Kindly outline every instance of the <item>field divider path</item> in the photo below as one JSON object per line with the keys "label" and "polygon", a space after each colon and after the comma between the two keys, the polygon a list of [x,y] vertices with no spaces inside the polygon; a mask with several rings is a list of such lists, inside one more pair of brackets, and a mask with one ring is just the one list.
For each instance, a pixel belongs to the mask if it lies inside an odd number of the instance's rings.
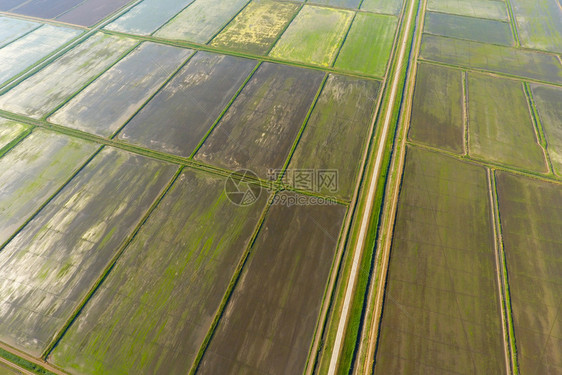
{"label": "field divider path", "polygon": [[517,21],[513,11],[513,7],[510,0],[504,0],[505,2],[508,13],[510,26],[514,39],[515,42],[517,47],[521,47],[521,43],[517,26]]}
{"label": "field divider path", "polygon": [[143,36],[116,31],[104,29],[100,31],[110,35],[126,37],[137,40],[146,41],[183,48],[187,48],[199,51],[203,51],[250,59],[262,62],[269,62],[309,69],[340,74],[348,76],[371,80],[383,81],[384,77],[359,73],[331,67],[327,66],[316,65],[290,60],[286,60],[264,55],[260,55],[221,48],[210,45],[187,41],[174,40],[170,40],[152,36]]}
{"label": "field divider path", "polygon": [[[44,375],[46,370],[48,375],[54,374],[57,375],[68,375],[68,373],[49,363],[34,357],[17,349],[11,347],[4,343],[0,342],[0,352],[3,351],[10,353],[12,356],[17,357],[17,361],[23,361],[27,367],[34,368],[35,372],[30,372],[35,375],[40,374]],[[8,363],[15,364],[14,362],[6,358],[0,357],[1,358],[8,361]],[[25,365],[19,364],[18,367],[22,367]]]}
{"label": "field divider path", "polygon": [[96,155],[98,155],[105,146],[101,145],[93,154],[88,157],[84,163],[77,168],[75,172],[71,174],[67,180],[62,183],[60,187],[55,190],[30,216],[23,222],[5,242],[0,244],[0,252],[7,246],[10,241],[18,235],[20,231],[40,213],[45,206],[49,203],[69,184],[71,180],[87,166]]}
{"label": "field divider path", "polygon": [[511,166],[489,161],[471,156],[460,155],[455,153],[424,144],[410,140],[407,140],[407,144],[415,147],[432,151],[452,157],[459,160],[468,161],[486,167],[508,172],[522,176],[532,177],[546,182],[562,184],[562,177],[559,177],[551,173],[544,173],[528,170],[521,169]]}
{"label": "field divider path", "polygon": [[48,357],[78,316],[106,278],[114,267],[116,263],[148,219],[151,214],[156,208],[170,189],[181,173],[184,167],[180,165],[176,172],[145,213],[133,230],[119,246],[116,253],[106,266],[83,299],[79,302],[69,318],[61,328],[54,336],[41,355],[41,359],[47,361]]}
{"label": "field divider path", "polygon": [[250,257],[252,252],[252,248],[263,225],[277,193],[272,193],[269,198],[264,208],[253,232],[233,274],[230,282],[221,301],[214,318],[195,358],[191,368],[188,373],[188,375],[194,375],[197,371],[201,363],[201,361],[209,345],[211,340],[229,302],[233,292]]}
{"label": "field divider path", "polygon": [[[125,13],[143,0],[137,0],[132,2],[90,28],[85,28],[88,32],[83,33],[72,40],[62,47],[57,50],[46,58],[37,63],[23,73],[10,80],[6,85],[0,86],[0,96],[22,82],[40,71],[54,61],[87,39],[105,26]],[[36,20],[39,20],[44,23],[46,20],[36,18]],[[75,27],[77,25],[71,25]]]}
{"label": "field divider path", "polygon": [[190,61],[196,54],[198,52],[194,51],[191,55],[187,57],[185,61],[182,63],[170,73],[166,72],[168,76],[157,88],[152,95],[149,96],[132,114],[108,139],[114,140],[117,136],[129,123],[138,113],[142,111],[155,96],[159,94],[162,90]]}
{"label": "field divider path", "polygon": [[469,97],[468,84],[468,74],[465,70],[462,73],[462,88],[463,104],[462,108],[463,124],[463,147],[465,156],[469,156],[470,149],[469,146],[469,100],[468,95]]}
{"label": "field divider path", "polygon": [[371,179],[368,186],[365,209],[361,215],[359,236],[353,250],[353,261],[350,276],[346,283],[346,289],[344,301],[340,317],[334,346],[331,355],[328,375],[335,375],[343,345],[343,340],[349,318],[351,307],[351,302],[355,289],[359,273],[360,260],[364,249],[375,199],[378,184],[381,173],[384,153],[388,135],[390,129],[397,97],[403,72],[407,65],[403,66],[409,40],[412,33],[412,21],[414,20],[416,0],[410,0],[410,5],[407,15],[405,30],[404,34],[400,43],[400,51],[397,56],[397,59],[394,65],[396,69],[392,78],[392,82],[390,92],[390,97],[382,126],[382,132],[380,137],[376,146],[376,156]]}
{"label": "field divider path", "polygon": [[250,73],[242,83],[240,87],[213,123],[196,146],[191,154],[190,153],[189,159],[193,159],[196,154],[217,126],[221,120],[239,96],[240,94],[255,74],[262,64],[260,61],[252,70]]}
{"label": "field divider path", "polygon": [[[562,84],[555,83],[532,78],[519,76],[496,71],[470,67],[465,65],[459,65],[437,61],[424,58],[420,56],[418,60],[428,64],[439,66],[451,68],[468,72],[472,72],[484,74],[494,77],[506,78],[523,82],[536,83],[543,85],[552,87],[561,88]],[[545,53],[551,55],[553,54]],[[562,66],[562,60],[561,63]]]}
{"label": "field divider path", "polygon": [[538,110],[537,110],[535,102],[533,97],[531,88],[527,82],[524,82],[523,85],[524,91],[527,101],[529,108],[529,112],[532,120],[537,142],[541,147],[543,151],[548,172],[549,174],[554,174],[554,170],[548,149],[548,143],[544,133],[544,131]]}
{"label": "field divider path", "polygon": [[405,162],[406,148],[409,129],[418,63],[419,51],[421,47],[422,36],[425,20],[425,15],[427,4],[427,0],[421,0],[418,13],[419,24],[417,29],[414,33],[412,44],[413,50],[410,75],[410,79],[407,79],[402,111],[401,112],[403,125],[398,131],[394,154],[390,168],[392,172],[385,194],[390,199],[389,206],[381,214],[381,228],[376,249],[377,257],[375,261],[375,276],[370,286],[369,305],[374,305],[370,321],[370,329],[364,332],[367,337],[367,345],[365,358],[362,366],[358,365],[355,372],[357,375],[372,374],[374,365],[380,327],[391,247],[394,230],[394,226]]}
{"label": "field divider path", "polygon": [[322,80],[315,96],[313,100],[296,137],[290,150],[286,160],[277,179],[278,184],[282,182],[292,158],[305,130],[311,115],[325,86],[326,82],[328,78],[328,74],[325,74]]}
{"label": "field divider path", "polygon": [[305,4],[306,0],[299,4],[300,5],[298,9],[290,19],[279,34],[275,40],[264,55],[268,57],[270,53],[286,31],[303,8]]}
{"label": "field divider path", "polygon": [[496,265],[496,272],[498,287],[498,292],[502,326],[502,333],[504,345],[505,363],[507,375],[513,373],[510,360],[511,352],[509,335],[507,325],[507,317],[503,284],[501,274],[499,243],[500,240],[499,235],[499,229],[497,223],[497,216],[493,191],[492,181],[493,177],[492,178],[493,170],[486,168],[487,176],[488,190],[492,219],[492,224],[494,239],[494,257]]}
{"label": "field divider path", "polygon": [[24,116],[1,110],[0,111],[0,116],[32,126],[49,130],[57,133],[84,140],[116,148],[139,155],[162,161],[187,167],[217,176],[226,177],[231,177],[235,179],[247,179],[263,188],[271,188],[275,191],[287,190],[300,194],[333,201],[338,204],[349,206],[350,202],[337,198],[316,192],[299,189],[289,185],[272,183],[272,181],[248,176],[243,176],[236,171],[225,169],[191,159],[175,155],[153,150],[119,141],[109,139],[96,135],[83,132],[83,131],[54,124],[45,121],[28,118]]}
{"label": "field divider path", "polygon": [[506,359],[506,369],[508,374],[519,375],[519,370],[517,356],[516,342],[513,323],[511,300],[504,247],[501,226],[501,218],[497,193],[495,170],[487,168],[489,190],[493,227],[496,265],[499,292],[502,323],[502,329],[504,340],[504,347]]}
{"label": "field divider path", "polygon": [[9,143],[4,146],[4,147],[0,148],[0,158],[3,156],[25,139],[28,135],[30,135],[35,127],[31,126],[30,128],[24,131]]}
{"label": "field divider path", "polygon": [[159,31],[165,26],[168,24],[181,13],[183,12],[193,4],[196,0],[193,0],[185,6],[179,11],[170,18],[165,22],[159,26],[153,31],[148,35],[152,36]]}
{"label": "field divider path", "polygon": [[46,120],[80,93],[104,74],[117,64],[124,58],[130,54],[139,47],[141,43],[136,43],[131,47],[121,54],[117,59],[107,66],[104,70],[90,78],[86,83],[69,96],[61,103],[59,104],[40,118],[42,120]]}
{"label": "field divider path", "polygon": [[40,24],[38,25],[13,39],[6,42],[0,43],[0,49],[10,45],[11,44],[18,41],[23,38],[24,38],[35,31],[36,31],[41,27],[44,25]]}
{"label": "field divider path", "polygon": [[337,51],[334,55],[331,62],[328,65],[333,68],[335,64],[348,37],[354,22],[357,17],[358,12],[354,11],[353,15],[350,21],[346,31],[344,35],[341,39],[338,46],[337,47]]}
{"label": "field divider path", "polygon": [[210,45],[212,42],[227,26],[231,24],[236,17],[245,10],[248,6],[254,0],[248,0],[244,6],[229,19],[210,37],[206,43],[200,45]]}
{"label": "field divider path", "polygon": [[[48,54],[29,66],[17,74],[11,77],[1,84],[0,85],[0,96],[15,86],[28,77],[28,73],[32,71],[36,67],[50,59],[56,54],[75,42],[83,36],[83,33],[78,35],[67,42],[63,44],[57,48],[52,52]],[[9,46],[9,44],[16,41],[17,40],[8,43],[2,47]],[[25,78],[20,81],[17,80],[25,76]],[[15,81],[19,82],[16,84],[12,85]],[[34,31],[38,29],[32,30]]]}
{"label": "field divider path", "polygon": [[0,362],[2,363],[11,369],[13,369],[24,375],[36,375],[36,373],[32,372],[29,371],[1,357],[0,358]]}
{"label": "field divider path", "polygon": [[[331,338],[331,326],[337,319],[334,312],[341,300],[340,292],[343,293],[339,284],[348,272],[350,266],[347,259],[343,259],[350,238],[353,234],[352,224],[359,217],[362,206],[358,204],[360,193],[363,187],[363,181],[368,178],[366,174],[370,164],[369,158],[378,137],[377,120],[381,113],[388,82],[387,78],[392,70],[392,64],[387,63],[384,77],[378,97],[372,113],[372,119],[368,133],[368,140],[363,151],[360,174],[357,179],[352,199],[349,205],[350,209],[346,215],[344,226],[346,229],[345,240],[340,243],[331,272],[327,290],[331,291],[325,296],[329,299],[324,302],[318,321],[319,326],[311,348],[305,374],[312,375],[317,368],[321,368],[324,361],[322,351],[328,353],[333,340]],[[406,4],[403,4],[400,14],[400,27],[396,28],[390,57],[388,61],[394,61],[402,27]],[[320,343],[324,336],[329,343],[320,348]]]}

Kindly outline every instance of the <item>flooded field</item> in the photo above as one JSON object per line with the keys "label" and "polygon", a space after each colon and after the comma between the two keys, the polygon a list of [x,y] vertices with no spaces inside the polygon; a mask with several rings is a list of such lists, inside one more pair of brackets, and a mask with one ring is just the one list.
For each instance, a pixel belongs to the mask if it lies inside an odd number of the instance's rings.
{"label": "flooded field", "polygon": [[276,170],[282,168],[292,145],[313,102],[314,96],[320,87],[323,76],[322,72],[268,63],[263,63],[259,68],[195,155],[195,159],[224,168],[235,170],[242,168],[250,169],[260,177],[267,178],[269,169]]}
{"label": "flooded field", "polygon": [[561,373],[559,302],[562,296],[559,227],[562,220],[562,8],[557,0],[0,0],[0,374],[75,375],[188,375],[485,374],[528,375]]}
{"label": "flooded field", "polygon": [[48,119],[52,122],[87,132],[109,137],[122,127],[159,88],[183,63],[194,51],[155,44],[147,42],[142,44],[98,78]]}
{"label": "flooded field", "polygon": [[158,94],[136,115],[129,122],[119,136],[122,140],[144,146],[148,148],[186,157],[191,155],[215,121],[248,77],[255,66],[256,62],[242,58],[220,55],[204,52],[198,52]]}

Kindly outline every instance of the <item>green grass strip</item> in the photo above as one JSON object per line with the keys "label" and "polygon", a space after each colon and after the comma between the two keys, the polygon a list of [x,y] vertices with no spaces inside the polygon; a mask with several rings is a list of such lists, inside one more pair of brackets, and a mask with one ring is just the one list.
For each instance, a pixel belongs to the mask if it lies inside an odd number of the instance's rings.
{"label": "green grass strip", "polygon": [[49,371],[42,367],[36,364],[26,360],[10,352],[0,348],[0,356],[12,363],[24,369],[37,374],[42,375],[57,375],[50,371]]}
{"label": "green grass strip", "polygon": [[491,170],[491,176],[492,196],[494,205],[493,209],[496,215],[496,223],[493,224],[496,225],[498,238],[498,255],[501,265],[501,278],[504,295],[504,299],[503,301],[506,315],[505,318],[507,322],[509,346],[511,361],[511,367],[513,375],[519,375],[519,370],[516,340],[513,322],[513,316],[509,283],[508,272],[502,233],[501,216],[499,205],[495,171]]}

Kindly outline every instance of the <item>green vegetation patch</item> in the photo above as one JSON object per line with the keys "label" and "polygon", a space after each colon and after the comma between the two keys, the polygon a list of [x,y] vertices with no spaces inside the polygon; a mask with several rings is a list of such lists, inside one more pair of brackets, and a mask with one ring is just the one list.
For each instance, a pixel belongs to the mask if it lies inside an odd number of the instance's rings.
{"label": "green vegetation patch", "polygon": [[52,52],[81,33],[82,32],[76,29],[59,27],[50,25],[44,25],[15,41],[0,49],[0,84],[5,82],[10,78],[20,73]]}
{"label": "green vegetation patch", "polygon": [[0,97],[0,108],[9,111],[37,118],[46,115],[64,102],[67,98],[80,89],[93,78],[105,70],[128,50],[134,46],[136,42],[131,39],[112,36],[97,33],[71,50],[39,72],[33,75],[5,94]]}
{"label": "green vegetation patch", "polygon": [[350,200],[353,195],[364,149],[369,135],[369,130],[378,96],[381,83],[374,81],[369,81],[330,74],[306,125],[305,129],[289,165],[289,171],[304,170],[337,170],[337,192],[324,186],[313,186],[312,188],[326,195],[333,195]]}
{"label": "green vegetation patch", "polygon": [[164,82],[194,51],[151,43],[145,43],[115,65],[50,117],[48,121],[103,136],[111,136],[155,93]]}
{"label": "green vegetation patch", "polygon": [[268,0],[254,0],[235,18],[231,22],[210,44],[216,47],[241,51],[256,54],[266,54],[298,10],[301,6],[296,3],[274,1]]}
{"label": "green vegetation patch", "polygon": [[322,72],[273,63],[263,63],[259,68],[195,155],[195,159],[229,169],[248,168],[262,178],[267,178],[271,170],[277,170],[282,168],[318,90],[324,75]]}
{"label": "green vegetation patch", "polygon": [[403,0],[364,0],[361,5],[361,9],[363,10],[386,14],[397,15],[399,14],[402,8],[403,4]]}
{"label": "green vegetation patch", "polygon": [[256,61],[206,52],[198,52],[158,94],[128,123],[118,137],[124,141],[144,146],[148,148],[181,156],[190,156],[200,142],[251,72],[255,67]]}
{"label": "green vegetation patch", "polygon": [[375,368],[375,374],[421,373],[506,374],[501,318],[499,304],[491,211],[486,172],[484,168],[432,152],[410,147],[407,151],[405,167],[393,238]]}
{"label": "green vegetation patch", "polygon": [[439,13],[427,12],[423,31],[432,34],[465,39],[482,42],[510,46],[514,45],[514,41],[509,23],[493,20],[469,17]]}
{"label": "green vegetation patch", "polygon": [[261,194],[259,200],[248,206],[234,205],[224,193],[225,180],[197,172],[187,171],[182,173],[127,248],[107,278],[71,327],[51,356],[54,363],[74,373],[103,374],[187,374],[209,329],[239,261],[247,246],[266,202],[267,194]]}
{"label": "green vegetation patch", "polygon": [[199,43],[206,43],[228,23],[244,6],[250,0],[233,0],[229,1],[219,0],[197,0],[179,14],[155,33],[154,36],[167,39],[192,41]]}
{"label": "green vegetation patch", "polygon": [[390,57],[398,21],[394,16],[380,15],[365,13],[358,13],[355,18],[342,48],[335,63],[335,67],[343,70],[347,70],[381,77],[385,75],[387,65]]}
{"label": "green vegetation patch", "polygon": [[12,239],[0,253],[0,262],[2,269],[0,276],[0,304],[6,307],[0,311],[0,339],[9,345],[36,356],[41,355],[55,335],[65,324],[125,240],[131,233],[177,170],[176,166],[114,149],[105,148],[52,200]]}
{"label": "green vegetation patch", "polygon": [[548,86],[538,85],[531,85],[533,97],[540,119],[543,130],[545,134],[549,155],[555,171],[559,176],[562,176],[562,89]]}
{"label": "green vegetation patch", "polygon": [[156,30],[184,8],[194,1],[192,0],[143,0],[117,19],[105,27],[105,29],[139,35],[150,35]]}
{"label": "green vegetation patch", "polygon": [[18,123],[13,121],[0,118],[0,155],[2,155],[5,148],[9,147],[13,142],[22,136],[29,131],[29,127],[26,125]]}
{"label": "green vegetation patch", "polygon": [[542,1],[530,0],[510,0],[513,6],[513,10],[517,24],[517,30],[523,46],[531,48],[535,48],[560,53],[562,53],[562,6],[559,0],[546,0]]}
{"label": "green vegetation patch", "polygon": [[250,257],[205,354],[198,373],[203,374],[237,374],[242,373],[277,374],[303,374],[314,333],[345,212],[345,206],[291,205],[281,203],[283,199],[295,199],[296,195],[282,193],[278,196],[280,204],[274,204],[270,209],[252,248]]}
{"label": "green vegetation patch", "polygon": [[330,66],[339,49],[341,41],[348,29],[353,17],[353,12],[345,10],[339,10],[322,7],[305,5],[276,44],[270,54],[273,57],[307,63],[318,65]]}
{"label": "green vegetation patch", "polygon": [[436,61],[473,68],[481,69],[544,81],[562,84],[562,65],[556,56],[538,52],[502,46],[425,34],[423,38],[420,56],[424,59]]}
{"label": "green vegetation patch", "polygon": [[464,135],[463,102],[464,98],[462,81],[463,71],[421,63],[418,67],[409,135],[410,139],[430,146],[447,150],[460,154],[464,153]]}
{"label": "green vegetation patch", "polygon": [[95,151],[100,146],[77,139],[42,130],[35,130],[34,132],[3,156],[0,161],[0,246],[11,237],[52,194],[56,192],[64,183]]}
{"label": "green vegetation patch", "polygon": [[528,100],[526,96],[521,82],[498,78],[471,72],[468,76],[468,104],[469,154],[482,159],[538,172],[546,172],[547,167],[543,151],[537,140],[529,108]]}
{"label": "green vegetation patch", "polygon": [[446,13],[499,20],[509,21],[509,18],[506,5],[503,1],[487,0],[428,0],[427,10]]}
{"label": "green vegetation patch", "polygon": [[559,226],[562,221],[562,189],[559,183],[550,183],[498,171],[497,184],[502,230],[508,273],[519,367],[521,374],[554,374],[562,372],[562,326],[559,321],[562,314],[562,255],[560,251],[562,244],[562,233]]}

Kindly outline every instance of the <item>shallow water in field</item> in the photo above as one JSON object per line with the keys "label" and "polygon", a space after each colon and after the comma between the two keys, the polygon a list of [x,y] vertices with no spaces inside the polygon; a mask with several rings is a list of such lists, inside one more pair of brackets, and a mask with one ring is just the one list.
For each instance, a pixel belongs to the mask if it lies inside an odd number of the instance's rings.
{"label": "shallow water in field", "polygon": [[144,102],[150,98],[165,81],[194,51],[179,48],[145,42],[115,65],[49,118],[51,122],[67,126],[87,132],[105,136],[111,136],[139,109]]}

